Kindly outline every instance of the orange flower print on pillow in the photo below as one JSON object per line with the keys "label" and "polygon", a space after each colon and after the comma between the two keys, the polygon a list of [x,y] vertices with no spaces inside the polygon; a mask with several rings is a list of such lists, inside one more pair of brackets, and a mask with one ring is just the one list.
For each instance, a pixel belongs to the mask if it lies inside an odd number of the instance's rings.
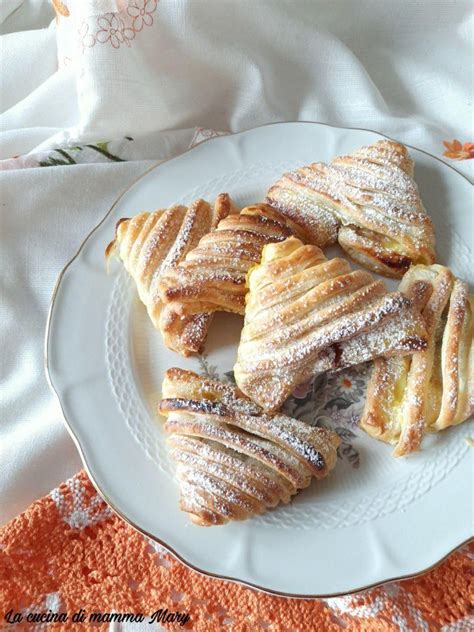
{"label": "orange flower print on pillow", "polygon": [[442,141],[446,149],[443,155],[448,158],[455,160],[465,160],[474,158],[474,142],[466,142],[463,144],[458,140],[456,139],[451,142],[447,141]]}

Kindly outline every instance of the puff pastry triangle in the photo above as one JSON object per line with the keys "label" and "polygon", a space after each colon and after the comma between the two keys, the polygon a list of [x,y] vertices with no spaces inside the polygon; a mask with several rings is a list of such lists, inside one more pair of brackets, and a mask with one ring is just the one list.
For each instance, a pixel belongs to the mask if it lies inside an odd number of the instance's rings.
{"label": "puff pastry triangle", "polygon": [[166,418],[165,429],[170,435],[168,440],[171,450],[171,456],[177,466],[177,476],[180,488],[180,506],[197,525],[206,526],[223,524],[231,520],[242,520],[264,512],[280,503],[288,503],[295,493],[308,486],[313,478],[322,479],[333,469],[337,460],[337,449],[340,443],[338,435],[327,429],[315,427],[284,415],[268,415],[231,384],[209,379],[181,369],[173,368],[166,372],[160,411]]}
{"label": "puff pastry triangle", "polygon": [[435,432],[464,421],[474,413],[474,349],[473,342],[474,320],[474,296],[468,294],[467,284],[454,276],[448,268],[437,264],[429,266],[418,265],[410,269],[401,282],[399,289],[417,302],[422,312],[427,332],[428,344],[426,349],[402,358],[376,359],[368,387],[366,404],[360,426],[375,438],[395,445],[394,456],[402,456],[419,449],[423,437],[426,432]]}
{"label": "puff pastry triangle", "polygon": [[337,370],[381,356],[409,353],[426,347],[425,330],[421,316],[410,299],[399,292],[387,293],[383,282],[374,280],[370,273],[360,270],[352,270],[346,260],[339,258],[327,260],[320,249],[292,237],[283,242],[264,246],[260,265],[252,268],[248,275],[248,291],[245,319],[234,370],[236,381],[241,390],[266,410],[277,410],[296,386],[315,374],[330,370]]}
{"label": "puff pastry triangle", "polygon": [[336,157],[330,164],[315,163],[285,174],[270,188],[267,194],[267,201],[297,225],[304,236],[304,241],[322,247],[338,241],[342,247],[354,260],[378,273],[391,277],[400,278],[412,263],[432,264],[435,260],[433,225],[424,208],[413,175],[413,162],[405,146],[392,140],[381,140],[345,156]]}
{"label": "puff pastry triangle", "polygon": [[199,199],[188,207],[180,205],[151,212],[142,212],[131,218],[123,218],[117,223],[115,237],[105,250],[108,261],[115,253],[134,280],[141,300],[145,305],[151,320],[156,328],[161,330],[166,343],[184,354],[199,350],[206,336],[211,316],[207,314],[194,314],[182,319],[172,328],[160,328],[160,316],[163,305],[159,297],[158,286],[162,276],[181,262],[190,250],[194,248],[202,237],[217,227],[220,220],[236,210],[228,194],[219,194],[212,208],[206,201]]}

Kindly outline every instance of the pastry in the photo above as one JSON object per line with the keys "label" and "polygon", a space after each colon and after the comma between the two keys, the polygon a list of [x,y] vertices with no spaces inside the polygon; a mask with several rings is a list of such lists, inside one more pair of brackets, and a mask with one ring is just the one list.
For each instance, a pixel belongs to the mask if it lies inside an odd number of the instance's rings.
{"label": "pastry", "polygon": [[[160,329],[160,316],[162,305],[158,291],[158,283],[163,274],[172,269],[198,244],[201,237],[216,227],[220,220],[236,210],[228,194],[223,193],[218,196],[213,207],[200,198],[188,207],[176,206],[150,212],[142,212],[130,219],[125,217],[117,222],[115,238],[106,249],[107,261],[114,254],[120,258],[125,268],[135,281],[140,298],[147,308],[148,313],[155,327]],[[195,314],[180,320],[174,328],[165,328],[162,332],[168,346],[175,347],[185,354],[190,349],[197,351],[205,338],[210,321],[210,314]]]}
{"label": "pastry", "polygon": [[[178,325],[180,320],[194,314],[222,311],[244,314],[246,288],[245,281],[247,273],[251,266],[259,262],[263,246],[268,243],[283,240],[291,234],[291,229],[279,219],[279,215],[267,204],[257,204],[245,208],[238,214],[232,214],[222,220],[214,231],[203,236],[197,246],[188,253],[178,266],[169,269],[161,276],[159,286],[161,299],[166,305],[161,316],[161,330]],[[171,347],[179,351],[176,345]]]}
{"label": "pastry", "polygon": [[221,525],[231,520],[242,520],[264,512],[280,503],[287,503],[297,491],[308,486],[313,478],[322,479],[335,467],[340,440],[338,435],[327,429],[314,427],[284,415],[269,416],[231,384],[206,378],[189,371],[173,368],[166,372],[163,387],[163,398],[160,404],[160,413],[166,417],[165,429],[168,433],[172,459],[177,464],[177,476],[180,488],[180,508],[189,514],[192,521],[201,526]]}
{"label": "pastry", "polygon": [[376,360],[368,388],[366,404],[360,426],[373,437],[395,445],[394,456],[402,456],[419,449],[423,436],[427,432],[435,432],[464,421],[474,413],[474,366],[473,325],[474,296],[468,294],[467,284],[456,278],[448,268],[438,265],[427,266],[419,265],[410,269],[401,282],[399,289],[418,303],[425,321],[428,343],[427,348],[410,356]]}
{"label": "pastry", "polygon": [[328,260],[317,246],[305,245],[296,238],[292,237],[282,242],[264,246],[261,263],[250,270],[247,281],[249,289],[245,313],[245,321],[238,350],[238,356],[234,371],[236,382],[243,392],[268,411],[277,410],[297,385],[314,375],[329,370],[337,370],[381,356],[409,353],[426,347],[424,324],[412,301],[401,293],[388,293],[382,281],[375,281],[369,272],[352,269],[346,260],[338,258]]}
{"label": "pastry", "polygon": [[267,201],[281,213],[299,226],[305,242],[324,247],[337,241],[349,256],[364,266],[386,276],[400,278],[412,263],[432,264],[435,260],[433,225],[424,208],[413,175],[413,163],[405,146],[392,140],[381,140],[345,156],[336,157],[330,164],[316,163],[285,174],[267,192]]}

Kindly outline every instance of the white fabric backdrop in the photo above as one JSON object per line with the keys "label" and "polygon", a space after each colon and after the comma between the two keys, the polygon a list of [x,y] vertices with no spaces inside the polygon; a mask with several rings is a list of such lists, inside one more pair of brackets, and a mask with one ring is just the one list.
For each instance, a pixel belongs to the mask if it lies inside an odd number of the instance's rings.
{"label": "white fabric backdrop", "polygon": [[[443,157],[443,140],[472,141],[472,78],[473,12],[469,1],[404,0],[248,2],[244,0],[64,0],[56,3],[61,13],[56,19],[47,0],[4,0],[0,7],[0,52],[2,59],[0,94],[0,168],[11,170],[1,175],[0,235],[1,303],[0,313],[2,406],[0,430],[0,523],[8,520],[81,466],[44,377],[42,347],[48,305],[56,276],[89,231],[121,191],[154,160],[167,158],[187,148],[196,136],[195,126],[233,132],[275,120],[313,120],[377,130]],[[38,168],[39,161],[65,159],[52,149],[91,142],[96,148],[68,150],[71,161],[89,164]],[[473,178],[473,160],[455,162],[456,168]],[[114,164],[118,156],[128,162]]]}

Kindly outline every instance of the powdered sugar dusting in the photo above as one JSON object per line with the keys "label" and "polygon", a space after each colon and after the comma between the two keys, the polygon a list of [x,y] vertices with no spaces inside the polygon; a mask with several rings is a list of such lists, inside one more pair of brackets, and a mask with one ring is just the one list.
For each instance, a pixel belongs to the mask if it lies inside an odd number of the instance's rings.
{"label": "powdered sugar dusting", "polygon": [[160,280],[160,297],[165,302],[173,301],[175,308],[183,314],[196,313],[204,303],[208,312],[222,310],[243,313],[246,290],[245,281],[248,270],[256,263],[260,262],[261,250],[265,244],[285,239],[290,233],[289,229],[283,224],[258,214],[258,206],[254,206],[252,214],[248,214],[244,208],[239,215],[232,215],[220,222],[215,231],[204,236],[197,247],[189,253],[183,262],[175,268],[167,271]]}
{"label": "powdered sugar dusting", "polygon": [[469,312],[466,283],[454,278],[448,269],[440,265],[426,266],[421,265],[411,268],[402,281],[401,287],[408,295],[416,295],[421,282],[424,290],[418,298],[427,329],[427,348],[416,351],[410,359],[394,358],[387,362],[381,361],[377,362],[368,389],[369,396],[361,423],[364,429],[378,438],[396,444],[395,452],[396,456],[403,456],[418,449],[426,432],[439,430],[466,420],[473,411],[468,406],[459,406],[464,382],[469,379],[468,357],[472,346],[472,329],[468,326]]}
{"label": "powdered sugar dusting", "polygon": [[[118,251],[126,269],[135,280],[140,298],[146,306],[155,327],[159,329],[162,301],[159,294],[158,287],[163,275],[176,267],[189,251],[194,248],[202,237],[214,228],[214,215],[208,203],[202,200],[197,200],[190,207],[176,206],[151,213],[141,213],[126,222],[122,222],[117,226],[115,242],[119,245]],[[208,314],[198,313],[194,316],[189,316],[184,323],[169,314],[165,324],[169,328],[165,333],[167,344],[174,344],[176,349],[182,352],[196,351],[201,347],[206,335],[210,319]],[[218,217],[222,218],[232,209],[227,195],[223,193],[216,202]],[[223,195],[228,203],[222,204]]]}
{"label": "powdered sugar dusting", "polygon": [[[381,236],[387,240],[385,247],[385,255],[393,249],[400,254],[421,260],[433,257],[434,239],[433,226],[422,204],[415,181],[412,176],[413,167],[406,150],[402,151],[400,144],[389,141],[379,141],[352,154],[334,159],[329,165],[317,163],[286,174],[268,191],[268,201],[282,212],[298,222],[309,230],[316,245],[324,245],[335,241],[339,226],[351,226],[380,236],[374,240],[383,251]],[[318,238],[318,227],[322,237]]]}
{"label": "powdered sugar dusting", "polygon": [[[422,321],[415,311],[412,302],[401,293],[385,293],[380,285],[373,283],[367,273],[346,273],[346,267],[339,277],[337,266],[329,279],[318,271],[328,263],[319,263],[305,270],[305,282],[301,283],[300,265],[305,255],[310,256],[309,246],[304,247],[300,241],[293,238],[293,249],[302,253],[292,273],[292,259],[287,255],[288,243],[281,247],[286,267],[284,281],[272,280],[263,293],[253,300],[253,293],[260,291],[250,283],[250,291],[235,371],[236,380],[241,389],[266,409],[273,410],[279,407],[296,385],[316,372],[338,369],[365,361],[381,355],[410,352],[425,345]],[[281,303],[266,299],[272,296],[271,285],[277,288]],[[266,264],[262,264],[258,276],[259,282],[266,277]],[[277,258],[279,246],[273,247],[273,253]],[[286,306],[296,306],[292,311],[285,310]]]}
{"label": "powdered sugar dusting", "polygon": [[[167,374],[163,388],[166,397],[160,404],[161,413],[167,417],[165,428],[170,434],[171,454],[177,464],[177,475],[181,483],[182,507],[194,514],[200,524],[216,524],[216,514],[220,523],[229,519],[241,519],[262,512],[280,502],[287,502],[293,493],[309,484],[312,476],[325,477],[335,464],[339,440],[336,434],[328,430],[311,428],[304,423],[283,415],[273,416],[264,414],[254,403],[227,384],[215,380],[203,379],[193,373],[173,368]],[[200,399],[182,397],[186,392],[195,397],[201,391]]]}

